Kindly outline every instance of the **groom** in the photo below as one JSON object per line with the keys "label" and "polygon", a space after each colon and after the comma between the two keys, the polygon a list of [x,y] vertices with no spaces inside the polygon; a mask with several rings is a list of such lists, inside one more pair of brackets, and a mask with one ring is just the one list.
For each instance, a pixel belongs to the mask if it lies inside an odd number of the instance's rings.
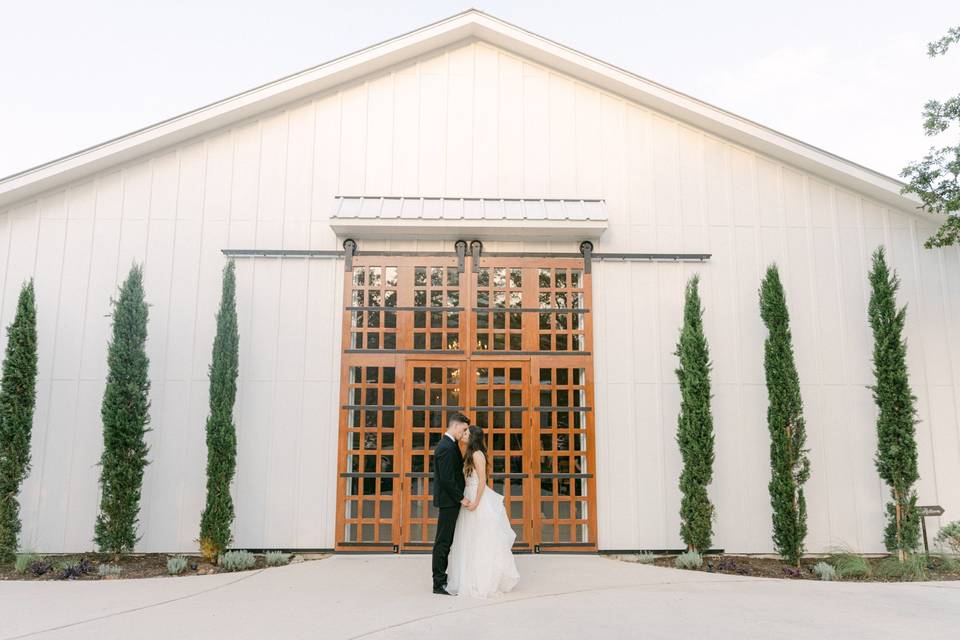
{"label": "groom", "polygon": [[461,504],[468,504],[463,496],[465,481],[463,473],[463,460],[459,448],[458,441],[469,426],[469,420],[463,413],[455,412],[449,418],[446,432],[434,450],[434,469],[433,474],[434,496],[433,501],[439,512],[432,558],[433,590],[435,594],[451,595],[445,590],[448,559]]}

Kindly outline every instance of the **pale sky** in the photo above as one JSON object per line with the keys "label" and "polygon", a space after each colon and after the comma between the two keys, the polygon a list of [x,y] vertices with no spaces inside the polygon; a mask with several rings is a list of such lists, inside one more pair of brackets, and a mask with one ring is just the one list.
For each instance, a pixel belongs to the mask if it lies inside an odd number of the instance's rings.
{"label": "pale sky", "polygon": [[673,0],[666,2],[583,0],[549,2],[483,0],[473,5],[439,0],[381,2],[159,0],[3,1],[0,37],[0,177],[17,172],[417,28],[473,6],[519,26],[896,178],[905,163],[920,158],[932,142],[921,134],[921,107],[926,100],[960,94],[960,49],[941,58],[928,59],[925,45],[960,23],[959,0],[844,0],[791,2]]}

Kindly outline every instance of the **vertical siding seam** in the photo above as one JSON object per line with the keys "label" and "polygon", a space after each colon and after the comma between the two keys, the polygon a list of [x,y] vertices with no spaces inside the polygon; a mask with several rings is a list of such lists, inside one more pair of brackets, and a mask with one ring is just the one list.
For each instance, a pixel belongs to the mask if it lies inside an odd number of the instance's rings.
{"label": "vertical siding seam", "polygon": [[337,160],[338,171],[337,180],[337,193],[342,195],[342,191],[343,139],[343,110],[342,106],[343,98],[343,90],[337,92],[338,114],[338,127],[337,131],[338,137]]}
{"label": "vertical siding seam", "polygon": [[[922,386],[925,392],[927,408],[927,419],[925,425],[929,440],[930,453],[933,481],[934,501],[938,502],[940,493],[937,473],[936,450],[932,425],[932,404],[930,396],[930,387],[928,383],[926,349],[923,338],[925,333],[927,312],[925,302],[923,276],[920,264],[918,252],[917,221],[915,217],[910,217],[909,226],[911,242],[911,260],[917,285],[917,305],[918,323],[920,337],[919,341],[920,360],[923,364],[920,371],[922,378]],[[917,385],[910,385],[915,389]],[[918,456],[918,470],[920,461]]]}
{"label": "vertical siding seam", "polygon": [[[417,99],[417,121],[416,144],[416,178],[417,192],[422,195],[421,165],[422,145],[421,134],[422,130],[423,112],[422,80],[421,63],[419,59],[415,65],[417,85],[416,91]],[[342,140],[339,144],[342,146]]]}
{"label": "vertical siding seam", "polygon": [[[257,121],[257,133],[258,141],[256,192],[253,197],[256,207],[253,222],[253,242],[256,247],[257,243],[261,208],[260,203],[261,185],[263,177],[262,173],[263,161],[263,119]],[[251,300],[247,314],[248,318],[249,336],[244,352],[248,353],[252,352],[253,340],[254,310],[256,306],[254,302],[256,287],[258,261],[254,260],[251,265],[250,290]],[[239,455],[240,450],[238,446],[237,472],[234,477],[239,477],[241,455]],[[249,531],[245,533],[246,538],[251,539]],[[262,540],[263,531],[259,536]]]}
{"label": "vertical siding seam", "polygon": [[450,132],[450,62],[449,49],[445,49],[444,54],[445,72],[443,76],[443,85],[444,98],[443,102],[444,112],[444,135],[441,140],[441,163],[442,177],[439,195],[447,195],[447,186],[449,177],[448,164],[449,160],[448,147]]}
{"label": "vertical siding seam", "polygon": [[[49,430],[52,424],[51,414],[54,373],[54,369],[60,311],[63,280],[64,264],[63,256],[66,252],[67,233],[69,224],[68,209],[69,205],[69,187],[64,193],[64,225],[62,250],[56,297],[57,305],[54,315],[53,334],[51,353],[50,379],[48,383],[48,407],[46,433],[44,446],[43,461],[41,465],[41,478],[46,468],[47,449],[49,445]],[[64,509],[63,537],[65,547],[66,533],[69,521],[70,513],[69,509]],[[74,449],[71,447],[68,453],[68,469],[72,469],[72,464]],[[40,218],[40,211],[38,208],[38,239],[36,257],[40,254],[39,236]],[[66,478],[68,485],[66,500],[69,501],[69,491],[70,477],[68,474]],[[43,484],[41,479],[41,489]]]}
{"label": "vertical siding seam", "polygon": [[[267,439],[266,465],[263,512],[263,531],[260,543],[264,546],[269,538],[268,519],[269,507],[271,503],[270,492],[273,482],[271,475],[273,468],[272,460],[273,442],[278,430],[277,420],[278,416],[277,405],[280,351],[281,321],[279,317],[282,313],[284,260],[280,260],[278,267],[279,272],[277,297],[278,305],[276,312],[278,319],[273,349],[274,355],[271,396],[271,411],[269,435]],[[284,234],[286,222],[287,178],[289,159],[290,127],[290,118],[289,111],[285,111],[284,115],[286,123],[286,138],[283,157],[283,175],[279,183],[283,185],[280,209],[280,228],[281,248],[286,246]],[[364,85],[368,102],[369,102],[369,86],[367,82]],[[365,130],[369,123],[367,114]],[[365,112],[369,113],[368,103]],[[367,180],[364,174],[364,186]],[[369,135],[365,135],[365,141]]]}
{"label": "vertical siding seam", "polygon": [[[754,209],[754,285],[758,290],[763,274],[762,255],[763,251],[762,234],[762,213],[760,209],[760,170],[759,166],[760,158],[754,152],[750,157],[752,168],[753,187],[751,193]],[[768,426],[763,424],[764,413],[761,409],[759,437],[762,443],[765,436],[769,437]],[[759,316],[759,291],[755,300],[754,312]],[[772,550],[770,546],[771,537],[761,544]],[[762,465],[766,472],[770,471],[769,465]],[[759,492],[756,484],[752,482],[753,490]],[[763,352],[761,348],[761,368],[763,364]],[[759,383],[766,389],[765,379]],[[765,393],[761,393],[761,403],[763,402]],[[755,514],[759,520],[762,513]],[[769,500],[769,492],[766,492],[766,499]],[[764,329],[761,329],[761,336],[764,336]],[[761,457],[765,448],[761,447]],[[760,499],[761,504],[765,501]]]}
{"label": "vertical siding seam", "polygon": [[[843,262],[841,256],[838,195],[836,187],[831,184],[829,189],[830,199],[831,238],[834,257],[833,261],[836,274],[835,288],[838,301],[837,310],[840,321],[840,335],[841,347],[839,352],[841,373],[842,387],[849,390],[851,386],[849,360],[849,332],[846,320],[847,314],[844,309],[845,295],[845,288],[843,282]],[[847,412],[847,418],[844,422],[843,439],[849,452],[853,450],[850,430],[851,424],[850,403],[844,403],[843,411]],[[859,523],[859,508],[856,494],[855,481],[849,488],[852,492],[855,521]],[[864,549],[860,535],[859,524],[856,527],[857,544],[855,548],[862,551]]]}
{"label": "vertical siding seam", "polygon": [[[391,108],[392,116],[390,120],[391,124],[390,139],[389,167],[390,175],[387,194],[395,195],[395,177],[394,173],[396,142],[397,116],[398,112],[397,105],[397,90],[396,71],[392,71],[390,75],[391,81]],[[316,138],[316,120],[314,117],[314,146]],[[312,204],[313,194],[311,189],[311,202]],[[313,145],[310,149],[314,149]]]}
{"label": "vertical siding seam", "polygon": [[954,426],[953,433],[957,438],[958,453],[960,453],[960,426],[960,407],[954,365],[954,356],[955,352],[949,338],[950,317],[956,317],[950,311],[952,300],[947,285],[947,275],[945,265],[945,251],[938,251],[938,269],[940,277],[940,294],[945,303],[943,311],[944,326],[948,328],[946,339],[948,358],[950,362],[950,381],[952,402],[954,411]]}
{"label": "vertical siding seam", "polygon": [[[738,305],[734,303],[734,323],[736,328],[733,333],[736,356],[735,360],[737,387],[736,399],[737,403],[737,421],[741,426],[744,421],[743,392],[745,385],[743,372],[744,364],[741,311]],[[735,188],[731,155],[731,145],[723,144],[723,159],[728,189],[727,194],[728,205],[730,213],[728,225],[732,247],[737,248],[737,212],[734,197]],[[739,496],[740,519],[746,519],[748,513],[746,509],[746,491],[740,491]],[[739,266],[734,257],[732,278],[735,286],[739,286]],[[737,432],[737,449],[743,451],[744,436],[742,426]],[[746,486],[744,466],[739,464],[738,469],[739,486]]]}
{"label": "vertical siding seam", "polygon": [[[194,383],[193,379],[194,365],[197,355],[197,329],[199,313],[199,303],[203,269],[204,242],[207,179],[209,163],[209,138],[202,141],[204,162],[202,173],[200,204],[200,230],[198,247],[197,270],[197,285],[194,297],[190,363],[187,376],[188,393],[187,398],[188,424],[192,416],[190,412],[194,395]],[[180,474],[180,484],[178,500],[178,537],[183,527],[183,491],[185,474]],[[183,544],[177,542],[177,549],[186,549],[190,541],[188,540]]]}
{"label": "vertical siding seam", "polygon": [[[865,276],[867,269],[865,269],[864,258],[868,253],[865,234],[865,223],[863,213],[863,198],[857,193],[857,228],[860,247],[858,262],[860,276],[860,289],[861,301],[867,308],[869,299],[868,288],[868,280]],[[862,515],[866,507],[860,503],[859,493],[855,492],[856,511],[861,549],[868,536],[863,528],[864,522]],[[859,386],[855,380],[850,383],[850,390],[854,392]]]}
{"label": "vertical siding seam", "polygon": [[[367,194],[367,176],[370,158],[369,148],[370,130],[370,120],[369,116],[370,106],[370,85],[369,81],[364,81],[363,85],[364,95],[364,116],[363,129],[364,135],[363,146],[363,169],[361,177],[362,181],[361,192],[362,196]],[[288,119],[288,142],[289,140],[289,117]]]}
{"label": "vertical siding seam", "polygon": [[[658,443],[657,453],[658,453],[660,503],[663,516],[661,522],[661,547],[665,548],[670,546],[667,525],[669,521],[666,476],[667,465],[666,442],[670,439],[665,436],[664,392],[665,388],[662,371],[664,354],[658,349],[658,354],[656,372],[656,383],[657,391],[656,396],[658,423],[657,433]],[[647,119],[646,124],[648,130],[647,143],[651,166],[655,166],[656,158],[656,150],[653,142],[655,122],[652,117]],[[662,308],[654,314],[656,342],[658,347],[662,346],[664,336],[661,315]],[[662,276],[662,265],[658,263],[654,265],[655,271],[655,285],[657,300],[662,300],[663,289]],[[651,172],[652,187],[650,192],[654,208],[656,207],[656,189],[657,182]],[[658,229],[654,221],[654,232]],[[659,245],[659,236],[655,239]]]}
{"label": "vertical siding seam", "polygon": [[[182,149],[178,148],[176,152],[177,160],[177,178],[175,192],[173,212],[173,242],[171,247],[168,268],[170,274],[167,295],[167,306],[164,333],[161,338],[162,346],[158,351],[163,357],[164,366],[162,377],[158,378],[156,372],[149,376],[151,380],[151,393],[153,389],[153,383],[158,380],[163,384],[163,392],[165,396],[168,390],[167,369],[166,365],[170,331],[171,302],[174,285],[174,266],[177,247],[178,216],[180,207],[180,196],[183,167],[182,166]],[[157,444],[160,451],[164,449],[164,430],[159,433],[157,439]],[[150,493],[152,499],[160,489],[159,484],[155,482],[151,484],[155,489]],[[144,510],[141,503],[141,513],[146,512],[144,523],[149,521],[151,509]],[[154,424],[155,415],[151,415],[151,423]],[[141,529],[149,531],[145,523]],[[162,405],[162,411],[166,406],[166,401]],[[146,268],[146,258],[142,265]],[[154,461],[161,456],[153,456]],[[119,249],[118,251],[118,264],[119,262]]]}
{"label": "vertical siding seam", "polygon": [[[307,352],[306,347],[309,335],[310,283],[312,270],[308,262],[306,269],[303,342],[301,372],[299,387],[300,406],[299,411],[298,445],[296,449],[296,467],[294,514],[294,536],[297,546],[302,547],[300,520],[300,503],[302,472],[302,448],[299,444],[302,440],[302,436],[305,425],[305,387]],[[311,181],[308,210],[313,211],[315,198],[316,145],[317,135],[317,102],[313,100],[312,135],[310,149],[310,171]],[[312,228],[314,215],[310,215],[307,221],[307,245],[309,249],[312,245]],[[391,162],[391,194],[393,186],[392,161]],[[395,72],[392,76],[395,90]],[[392,155],[393,144],[391,144],[391,161]]]}
{"label": "vertical siding seam", "polygon": [[[86,284],[84,288],[84,294],[82,299],[80,315],[79,350],[77,362],[77,382],[74,399],[75,415],[79,415],[79,401],[86,326],[86,316],[89,303],[91,274],[93,270],[93,259],[96,234],[96,215],[99,191],[99,180],[93,180],[93,208],[91,212],[92,217],[90,229],[89,260],[87,270]],[[71,450],[75,452],[77,434],[80,429],[76,426],[71,433]],[[71,455],[67,476],[72,485],[74,460],[75,456]],[[70,492],[68,492],[65,507],[67,514],[71,513],[70,506]],[[65,527],[64,542],[64,548],[66,548],[66,529]],[[68,226],[70,220],[68,210]],[[96,507],[99,511],[99,503]]]}
{"label": "vertical siding seam", "polygon": [[[810,289],[811,303],[816,333],[819,338],[823,333],[820,321],[819,299],[817,294],[812,217],[809,188],[809,176],[804,173],[801,177],[803,206],[805,210],[807,244],[806,242],[808,281]],[[818,411],[817,418],[820,441],[822,449],[822,461],[826,476],[825,488],[826,498],[827,539],[829,543],[834,539],[831,510],[832,497],[830,491],[830,468],[824,423],[823,390],[823,357],[821,348],[815,349],[817,365],[817,381],[815,385]]]}

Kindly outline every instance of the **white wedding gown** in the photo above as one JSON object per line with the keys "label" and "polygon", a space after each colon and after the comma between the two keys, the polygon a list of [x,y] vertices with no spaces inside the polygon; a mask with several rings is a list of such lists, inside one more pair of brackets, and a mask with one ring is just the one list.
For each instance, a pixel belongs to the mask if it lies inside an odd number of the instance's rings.
{"label": "white wedding gown", "polygon": [[[511,549],[516,537],[505,511],[503,496],[494,491],[488,486],[484,491],[474,512],[461,507],[449,556],[447,590],[450,594],[484,598],[511,591],[519,581],[519,576]],[[466,477],[464,497],[473,502],[477,494],[478,480],[474,472]]]}

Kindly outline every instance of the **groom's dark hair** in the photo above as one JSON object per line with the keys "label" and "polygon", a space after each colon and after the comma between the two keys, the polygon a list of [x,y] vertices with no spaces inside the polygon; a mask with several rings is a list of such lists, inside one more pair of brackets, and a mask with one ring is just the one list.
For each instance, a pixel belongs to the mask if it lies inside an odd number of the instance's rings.
{"label": "groom's dark hair", "polygon": [[471,424],[469,418],[464,414],[460,412],[455,412],[451,414],[448,420],[448,427],[455,422],[463,423],[469,426]]}

